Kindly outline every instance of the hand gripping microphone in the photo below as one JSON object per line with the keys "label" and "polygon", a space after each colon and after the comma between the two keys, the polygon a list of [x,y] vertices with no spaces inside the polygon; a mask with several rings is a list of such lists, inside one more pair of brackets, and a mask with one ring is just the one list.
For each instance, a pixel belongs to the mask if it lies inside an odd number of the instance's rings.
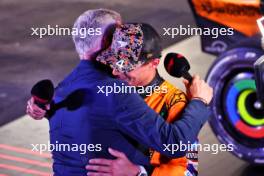
{"label": "hand gripping microphone", "polygon": [[182,77],[186,79],[191,83],[193,78],[192,77],[189,72],[190,66],[190,65],[185,57],[177,53],[168,53],[165,58],[164,63],[165,68],[168,73],[172,76],[175,77],[180,78]]}
{"label": "hand gripping microphone", "polygon": [[41,108],[45,110],[46,110],[45,105],[50,104],[52,100],[54,93],[54,88],[53,83],[49,80],[45,79],[47,80],[42,80],[38,82],[33,86],[31,90],[31,94],[34,99],[34,103],[40,107]]}

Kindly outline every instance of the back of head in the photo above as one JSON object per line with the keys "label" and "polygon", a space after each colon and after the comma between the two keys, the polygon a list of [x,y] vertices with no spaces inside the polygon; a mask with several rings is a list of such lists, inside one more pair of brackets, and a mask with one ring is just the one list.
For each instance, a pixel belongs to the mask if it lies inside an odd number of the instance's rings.
{"label": "back of head", "polygon": [[143,32],[143,44],[141,52],[140,57],[145,58],[153,59],[156,58],[160,58],[161,56],[162,47],[161,44],[161,39],[158,33],[151,25],[144,23],[142,23],[141,26],[141,28]]}
{"label": "back of head", "polygon": [[122,23],[121,22],[121,18],[120,14],[114,11],[106,9],[95,9],[93,10],[89,10],[80,15],[75,22],[73,28],[78,32],[72,36],[75,46],[76,50],[80,56],[85,56],[88,52],[90,55],[92,54],[99,51],[103,45],[102,44],[105,37],[109,37],[109,40],[111,40],[111,35],[113,34],[108,35],[114,30],[109,30],[109,28],[114,28],[116,24]]}

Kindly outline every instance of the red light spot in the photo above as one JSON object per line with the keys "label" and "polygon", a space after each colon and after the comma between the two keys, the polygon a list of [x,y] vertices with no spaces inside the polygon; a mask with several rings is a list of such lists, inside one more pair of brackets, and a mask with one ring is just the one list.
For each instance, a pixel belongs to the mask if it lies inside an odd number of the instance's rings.
{"label": "red light spot", "polygon": [[50,176],[51,174],[46,172],[36,171],[37,170],[28,169],[20,167],[9,165],[4,164],[0,164],[0,168],[11,170],[13,170],[29,174],[41,176]]}
{"label": "red light spot", "polygon": [[174,62],[173,58],[170,58],[168,66],[168,72],[171,73],[172,73],[172,69],[173,69]]}
{"label": "red light spot", "polygon": [[35,152],[29,149],[21,148],[7,145],[3,144],[0,144],[0,149],[10,150],[13,151],[17,152],[22,153],[33,155],[34,155],[45,158],[51,158],[51,155],[46,153],[43,153],[41,154],[37,152]]}
{"label": "red light spot", "polygon": [[37,161],[33,160],[26,159],[13,156],[5,155],[4,154],[0,154],[0,158],[3,159],[15,161],[24,163],[43,167],[51,168],[52,165],[50,163]]}

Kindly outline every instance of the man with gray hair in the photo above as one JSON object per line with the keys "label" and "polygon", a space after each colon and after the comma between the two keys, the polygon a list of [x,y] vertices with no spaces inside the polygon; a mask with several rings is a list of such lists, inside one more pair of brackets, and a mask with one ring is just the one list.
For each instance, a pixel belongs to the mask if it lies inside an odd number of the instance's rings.
{"label": "man with gray hair", "polygon": [[[99,35],[93,36],[88,35],[83,38],[79,35],[73,36],[74,43],[81,60],[79,64],[57,87],[53,101],[55,110],[49,118],[50,132],[50,141],[54,146],[65,145],[64,150],[58,150],[59,147],[52,151],[53,161],[53,170],[55,176],[70,176],[74,175],[82,176],[87,174],[85,167],[89,159],[100,158],[115,159],[109,153],[113,153],[113,148],[123,152],[127,156],[129,160],[138,165],[149,166],[149,158],[148,158],[140,152],[129,142],[128,138],[131,138],[169,157],[178,157],[186,155],[184,151],[173,151],[166,149],[173,144],[188,144],[188,142],[194,142],[199,131],[210,115],[209,109],[205,103],[198,99],[191,100],[182,114],[181,120],[169,124],[153,110],[149,108],[142,98],[138,94],[132,93],[108,94],[98,93],[98,87],[102,88],[106,86],[118,86],[122,87],[125,83],[119,80],[112,78],[107,74],[99,69],[99,67],[95,60],[96,56],[110,44],[111,33],[116,25],[121,23],[120,15],[110,10],[99,9],[97,10],[88,10],[77,19],[74,26],[79,29],[84,28],[88,29],[93,28],[100,28],[103,34]],[[199,79],[189,87],[190,94],[194,94],[198,97],[203,98],[205,92],[210,89],[209,86]],[[31,98],[31,103],[27,108],[27,113],[36,119],[41,119],[44,111],[34,105]],[[134,165],[129,165],[134,172],[129,175],[139,175],[144,176],[139,167]],[[85,145],[87,149],[85,153],[80,153],[80,147]],[[210,103],[212,96],[207,97]]]}
{"label": "man with gray hair", "polygon": [[[94,54],[98,53],[98,51],[105,49],[110,45],[109,39],[114,31],[115,30],[115,26],[121,24],[121,15],[116,12],[111,10],[105,9],[100,9],[98,10],[89,10],[84,13],[78,17],[78,18],[75,22],[73,28],[77,29],[77,31],[84,29],[88,30],[88,32],[84,33],[87,35],[85,36],[79,32],[75,35],[72,35],[76,50],[81,58],[86,58],[93,57]],[[92,34],[94,35],[89,35],[89,30],[95,31],[97,32]]]}

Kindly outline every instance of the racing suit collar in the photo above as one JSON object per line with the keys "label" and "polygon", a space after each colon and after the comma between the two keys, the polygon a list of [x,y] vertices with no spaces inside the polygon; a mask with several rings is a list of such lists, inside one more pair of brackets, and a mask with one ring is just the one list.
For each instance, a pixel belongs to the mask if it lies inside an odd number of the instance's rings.
{"label": "racing suit collar", "polygon": [[[152,81],[148,84],[144,86],[143,86],[146,91],[146,88],[154,90],[154,89],[156,86],[160,86],[164,80],[159,74],[157,70],[156,73],[156,74]],[[146,92],[139,95],[143,98],[146,98],[147,94],[148,96],[150,95]]]}

